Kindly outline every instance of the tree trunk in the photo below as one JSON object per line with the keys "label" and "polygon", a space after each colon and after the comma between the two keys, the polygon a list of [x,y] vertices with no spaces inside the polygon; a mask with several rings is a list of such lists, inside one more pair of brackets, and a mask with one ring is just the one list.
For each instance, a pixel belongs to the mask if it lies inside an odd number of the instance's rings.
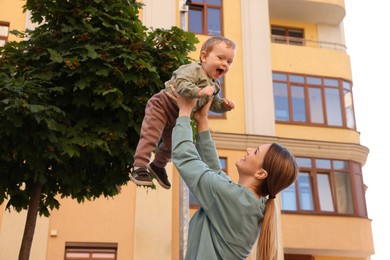
{"label": "tree trunk", "polygon": [[30,256],[30,253],[33,239],[35,230],[38,212],[40,200],[40,196],[42,188],[42,185],[38,183],[35,183],[31,191],[30,197],[30,201],[28,209],[25,227],[21,245],[19,255],[19,260],[28,260]]}

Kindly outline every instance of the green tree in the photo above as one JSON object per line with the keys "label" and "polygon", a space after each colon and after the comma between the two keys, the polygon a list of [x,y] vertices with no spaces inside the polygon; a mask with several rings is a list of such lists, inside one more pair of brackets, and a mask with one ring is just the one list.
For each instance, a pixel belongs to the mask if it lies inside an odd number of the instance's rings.
{"label": "green tree", "polygon": [[132,163],[147,100],[163,87],[163,83],[177,67],[190,61],[187,55],[198,41],[194,35],[175,27],[168,30],[146,28],[139,19],[138,14],[142,5],[134,0],[26,0],[25,9],[31,11],[32,21],[38,25],[35,29],[24,32],[13,32],[24,39],[17,42],[10,42],[0,48],[0,203],[8,201],[6,207],[19,211],[28,209],[25,229],[18,259],[29,259],[37,215],[49,216],[51,210],[60,206],[57,198],[70,197],[80,202],[104,196],[115,196],[118,192],[117,187],[129,182],[129,170]]}

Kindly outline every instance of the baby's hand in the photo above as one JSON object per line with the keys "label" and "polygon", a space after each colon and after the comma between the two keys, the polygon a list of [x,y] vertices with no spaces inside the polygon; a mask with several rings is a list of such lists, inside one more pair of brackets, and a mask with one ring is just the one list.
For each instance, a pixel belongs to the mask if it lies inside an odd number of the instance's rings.
{"label": "baby's hand", "polygon": [[225,109],[229,110],[229,111],[235,108],[235,104],[234,101],[228,99],[224,99],[224,105]]}
{"label": "baby's hand", "polygon": [[213,95],[215,90],[215,87],[211,85],[209,86],[207,86],[201,89],[198,93],[198,97],[204,97],[209,96],[209,97]]}

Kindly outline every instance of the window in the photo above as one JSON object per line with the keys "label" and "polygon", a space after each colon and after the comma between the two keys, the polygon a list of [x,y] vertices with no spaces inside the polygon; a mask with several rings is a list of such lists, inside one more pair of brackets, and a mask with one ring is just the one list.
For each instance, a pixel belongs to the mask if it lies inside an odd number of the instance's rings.
{"label": "window", "polygon": [[5,44],[6,42],[7,44],[9,32],[9,24],[8,22],[4,22],[0,21],[0,46],[4,46]]}
{"label": "window", "polygon": [[222,0],[193,0],[189,7],[188,19],[189,23],[189,31],[197,34],[214,35],[222,35]]}
{"label": "window", "polygon": [[281,26],[272,25],[271,28],[271,36],[272,42],[277,43],[287,44],[294,45],[298,45],[303,46],[304,44],[304,31],[303,29],[293,28],[288,28]]}
{"label": "window", "polygon": [[315,76],[292,74],[277,72],[273,72],[273,86],[275,110],[275,118],[277,122],[283,122],[297,124],[314,125],[338,127],[355,129],[355,121],[352,96],[352,88],[350,82],[340,79],[319,77]]}
{"label": "window", "polygon": [[[189,202],[190,208],[199,208],[199,203],[193,194],[189,190]],[[219,158],[221,165],[222,171],[226,173],[227,173],[227,158],[223,157],[221,157]]]}
{"label": "window", "polygon": [[117,243],[97,243],[75,242],[66,242],[65,249],[65,260],[117,260]]}
{"label": "window", "polygon": [[[225,97],[224,96],[224,88],[225,84],[224,83],[224,77],[220,78],[219,81],[221,86],[221,90],[216,94],[221,98]],[[225,118],[225,113],[221,113],[210,111],[209,110],[209,114],[207,114],[211,117],[209,118]]]}
{"label": "window", "polygon": [[314,256],[310,255],[301,255],[285,254],[284,256],[284,260],[315,260]]}
{"label": "window", "polygon": [[[300,169],[297,181],[281,192],[281,202],[283,211],[297,211],[303,213],[312,213],[329,214],[367,216],[365,208],[364,193],[364,188],[362,184],[362,178],[359,164],[349,161],[298,157],[296,159]],[[353,189],[353,183],[355,183],[355,189]]]}

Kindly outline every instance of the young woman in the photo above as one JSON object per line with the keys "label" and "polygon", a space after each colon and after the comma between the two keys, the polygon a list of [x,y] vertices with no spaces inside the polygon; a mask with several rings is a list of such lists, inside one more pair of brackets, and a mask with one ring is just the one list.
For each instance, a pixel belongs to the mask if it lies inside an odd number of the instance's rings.
{"label": "young woman", "polygon": [[255,148],[248,148],[242,159],[236,162],[236,166],[239,177],[238,183],[233,182],[221,169],[216,149],[209,130],[207,116],[210,102],[194,115],[197,126],[196,141],[194,145],[190,121],[191,111],[197,100],[183,98],[177,94],[177,103],[180,110],[172,136],[172,160],[185,182],[200,204],[200,208],[195,214],[190,222],[188,243],[186,259],[246,259],[250,253],[258,237],[257,259],[262,260],[277,259],[277,241],[275,197],[278,193],[294,182],[299,172],[294,158],[287,149],[276,143],[261,145]]}

